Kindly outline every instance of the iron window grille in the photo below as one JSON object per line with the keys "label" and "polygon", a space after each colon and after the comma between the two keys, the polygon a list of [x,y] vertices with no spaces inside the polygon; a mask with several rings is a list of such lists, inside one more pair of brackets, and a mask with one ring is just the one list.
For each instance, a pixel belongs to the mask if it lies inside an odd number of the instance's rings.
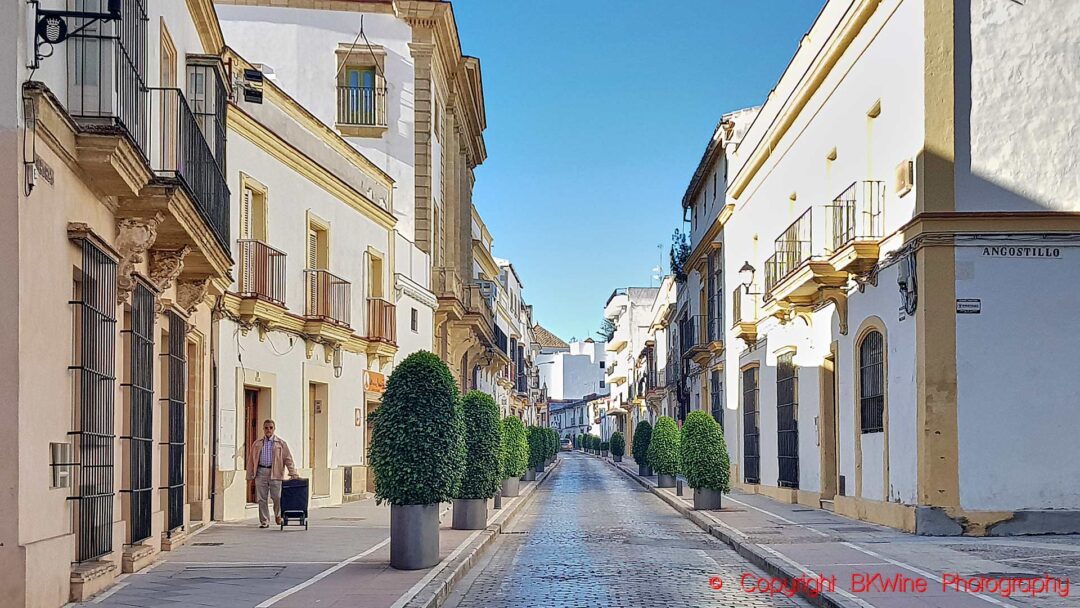
{"label": "iron window grille", "polygon": [[871,331],[864,336],[859,346],[860,373],[859,384],[861,424],[861,433],[867,433],[883,432],[884,398],[884,340],[882,334],[877,331]]}
{"label": "iron window grille", "polygon": [[751,367],[742,371],[742,383],[744,434],[744,483],[760,483],[759,391],[758,380],[758,367]]}
{"label": "iron window grille", "polygon": [[133,544],[150,537],[152,530],[152,509],[153,487],[152,463],[153,445],[153,421],[154,337],[156,296],[141,280],[136,284],[132,298],[130,328],[125,330],[129,343],[129,374],[128,383],[124,385],[128,391],[130,413],[129,424],[129,435],[120,439],[128,440],[128,451],[130,460],[129,487],[121,492],[127,494],[130,526],[128,543]]}
{"label": "iron window grille", "polygon": [[172,310],[167,314],[168,327],[167,378],[168,385],[167,406],[168,423],[166,448],[168,457],[167,500],[167,531],[171,532],[183,526],[185,422],[187,366],[186,351],[187,322]]}
{"label": "iron window grille", "polygon": [[722,430],[724,426],[723,397],[721,372],[718,370],[712,370],[710,377],[710,397],[711,413],[713,417],[720,425]]}
{"label": "iron window grille", "polygon": [[81,563],[112,552],[114,491],[115,387],[117,279],[117,262],[87,238],[76,240],[82,250],[82,264],[71,303],[74,307],[74,341],[72,369],[76,402],[73,430],[69,433],[75,440],[79,471],[77,492],[68,498],[76,504],[73,514],[76,533],[76,561]]}
{"label": "iron window grille", "polygon": [[799,488],[798,396],[798,371],[793,362],[793,353],[787,353],[777,358],[777,419],[779,475],[777,484],[781,487]]}

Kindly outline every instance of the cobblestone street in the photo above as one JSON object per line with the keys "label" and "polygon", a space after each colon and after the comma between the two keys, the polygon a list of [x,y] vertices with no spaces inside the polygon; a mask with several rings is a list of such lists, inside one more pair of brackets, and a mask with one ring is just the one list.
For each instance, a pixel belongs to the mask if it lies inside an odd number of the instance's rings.
{"label": "cobblestone street", "polygon": [[[456,589],[446,605],[459,608],[545,606],[704,606],[711,607],[804,606],[808,604],[786,598],[749,594],[739,589],[739,579],[744,573],[763,574],[716,539],[708,535],[652,495],[598,459],[575,453],[563,454],[561,466],[522,515]],[[723,588],[716,591],[709,586],[711,577],[721,577]]]}

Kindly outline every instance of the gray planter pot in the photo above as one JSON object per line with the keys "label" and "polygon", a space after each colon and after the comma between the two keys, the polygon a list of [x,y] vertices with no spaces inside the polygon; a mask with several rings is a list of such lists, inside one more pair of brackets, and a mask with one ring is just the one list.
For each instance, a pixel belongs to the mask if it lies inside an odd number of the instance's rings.
{"label": "gray planter pot", "polygon": [[602,450],[601,452],[601,456],[603,457],[607,457],[608,455],[608,451],[606,450]]}
{"label": "gray planter pot", "polygon": [[501,493],[502,497],[518,497],[520,488],[520,479],[517,477],[513,477],[503,480],[502,484]]}
{"label": "gray planter pot", "polygon": [[439,562],[439,503],[424,505],[391,505],[391,514],[390,563],[393,568],[403,570],[414,570],[432,567]]}
{"label": "gray planter pot", "polygon": [[537,475],[541,474],[543,473],[545,469],[545,465],[542,463],[536,466],[534,470]]}
{"label": "gray planter pot", "polygon": [[694,510],[715,510],[721,508],[722,492],[716,490],[705,488],[694,488],[693,493]]}
{"label": "gray planter pot", "polygon": [[657,484],[659,488],[668,488],[675,487],[676,483],[676,479],[674,475],[658,474],[658,482]]}
{"label": "gray planter pot", "polygon": [[639,476],[650,476],[653,474],[652,470],[650,466],[646,464],[639,464]]}
{"label": "gray planter pot", "polygon": [[619,463],[621,463],[623,457],[618,455],[614,456],[613,457],[614,462]]}
{"label": "gray planter pot", "polygon": [[534,468],[528,468],[525,472],[521,479],[524,481],[536,481],[536,474]]}
{"label": "gray planter pot", "polygon": [[487,527],[487,499],[453,499],[453,511],[452,528],[459,530],[479,530]]}

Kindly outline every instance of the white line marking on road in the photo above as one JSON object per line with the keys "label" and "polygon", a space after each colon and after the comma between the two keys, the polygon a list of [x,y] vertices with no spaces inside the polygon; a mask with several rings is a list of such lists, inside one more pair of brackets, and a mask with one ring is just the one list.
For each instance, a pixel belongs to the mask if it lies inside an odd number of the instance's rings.
{"label": "white line marking on road", "polygon": [[780,521],[805,528],[817,534],[828,538],[831,535],[820,531],[805,524],[803,524],[787,519],[775,513],[757,507],[730,497],[728,496],[728,500],[768,515]]}
{"label": "white line marking on road", "polygon": [[443,560],[437,566],[432,568],[426,575],[396,601],[390,608],[401,608],[415,597],[433,578],[440,573],[467,547],[471,544],[471,542],[485,530],[478,530],[473,533],[461,544]]}
{"label": "white line marking on road", "polygon": [[[758,547],[799,570],[809,577],[818,579],[823,578],[818,573],[798,563],[777,551],[769,547],[759,544]],[[854,602],[863,608],[875,608],[873,605],[861,599],[837,585],[834,590],[837,593]]]}
{"label": "white line marking on road", "polygon": [[106,599],[122,589],[128,585],[128,583],[117,583],[112,588],[101,594],[91,602],[95,604],[99,604]]}
{"label": "white line marking on road", "polygon": [[312,585],[352,563],[384,547],[389,544],[391,539],[387,538],[376,545],[359,554],[353,556],[342,561],[307,580],[276,595],[264,601],[256,606],[256,608],[268,608],[283,599]]}
{"label": "white line marking on road", "polygon": [[[852,543],[848,542],[840,543],[858,551],[885,561],[893,565],[910,570],[924,577],[935,581],[939,583],[943,583],[943,579],[934,574],[911,565],[881,555],[875,552]],[[967,591],[963,592],[993,604],[1008,608],[1017,608],[1014,605],[983,594]]]}
{"label": "white line marking on road", "polygon": [[333,565],[339,563],[335,561],[293,561],[271,562],[247,562],[207,561],[169,561],[166,563],[189,566],[204,566],[227,567],[258,567],[263,566],[267,567],[295,565]]}

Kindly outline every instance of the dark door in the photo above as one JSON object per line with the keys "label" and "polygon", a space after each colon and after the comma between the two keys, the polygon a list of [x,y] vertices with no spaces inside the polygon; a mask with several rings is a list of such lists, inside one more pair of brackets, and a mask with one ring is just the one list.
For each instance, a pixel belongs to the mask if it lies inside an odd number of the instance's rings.
{"label": "dark door", "polygon": [[[248,455],[250,448],[253,443],[259,436],[258,403],[259,390],[245,388],[245,441],[244,445],[245,455]],[[247,481],[247,502],[251,503],[255,503],[257,499],[254,480]]]}
{"label": "dark door", "polygon": [[777,358],[777,420],[779,473],[778,483],[779,487],[799,488],[798,396],[798,387],[797,368],[793,362],[793,353],[788,353]]}

